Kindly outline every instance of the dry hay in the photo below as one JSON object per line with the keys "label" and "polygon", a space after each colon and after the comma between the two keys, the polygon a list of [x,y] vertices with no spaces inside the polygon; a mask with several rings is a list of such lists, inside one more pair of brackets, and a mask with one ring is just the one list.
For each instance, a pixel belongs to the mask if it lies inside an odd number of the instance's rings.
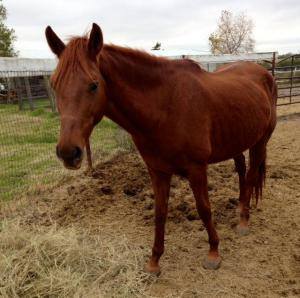
{"label": "dry hay", "polygon": [[92,235],[85,230],[70,228],[64,228],[58,229],[55,225],[48,229],[36,226],[32,229],[25,228],[17,222],[4,222],[1,229],[0,240],[0,293],[1,297],[82,297],[109,296],[113,293],[121,297],[136,295],[144,292],[146,286],[152,279],[141,270],[142,260],[140,250],[132,248],[125,237],[116,238],[111,234],[100,233],[96,235]]}

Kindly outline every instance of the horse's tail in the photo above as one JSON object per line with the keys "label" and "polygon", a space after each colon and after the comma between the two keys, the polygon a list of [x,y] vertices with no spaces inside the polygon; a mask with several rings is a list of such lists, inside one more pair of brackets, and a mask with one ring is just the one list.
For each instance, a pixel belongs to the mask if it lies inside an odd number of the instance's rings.
{"label": "horse's tail", "polygon": [[259,199],[262,199],[263,188],[265,184],[266,174],[266,146],[268,141],[271,134],[264,136],[256,145],[249,149],[250,164],[250,168],[247,174],[249,180],[250,188],[252,199],[255,199],[255,204],[257,205]]}
{"label": "horse's tail", "polygon": [[262,198],[262,194],[263,188],[265,184],[266,174],[266,147],[269,140],[276,125],[276,107],[278,94],[277,93],[277,85],[274,77],[268,72],[266,73],[267,81],[267,85],[266,87],[268,91],[271,106],[270,113],[269,125],[268,129],[262,139],[254,146],[250,150],[250,169],[253,168],[249,172],[252,198],[255,199],[256,206],[258,204],[258,200]]}

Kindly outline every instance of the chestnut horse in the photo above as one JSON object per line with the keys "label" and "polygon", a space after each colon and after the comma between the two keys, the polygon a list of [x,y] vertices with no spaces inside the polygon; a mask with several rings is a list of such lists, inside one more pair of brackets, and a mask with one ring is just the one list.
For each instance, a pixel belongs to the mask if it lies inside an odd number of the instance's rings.
{"label": "chestnut horse", "polygon": [[[261,195],[266,169],[266,145],[276,125],[276,110],[277,90],[273,77],[263,67],[251,62],[234,63],[213,73],[206,72],[191,60],[169,60],[165,58],[153,56],[141,51],[112,45],[104,45],[102,31],[98,25],[94,24],[89,36],[74,37],[65,45],[48,25],[46,29],[46,38],[51,49],[59,59],[57,67],[52,77],[51,82],[56,94],[58,110],[61,116],[60,138],[57,147],[57,154],[67,168],[78,169],[81,164],[84,148],[94,127],[105,115],[129,132],[149,171],[153,186],[155,198],[155,235],[151,258],[145,267],[148,272],[160,273],[159,260],[164,250],[164,235],[171,176],[175,174],[183,176],[188,179],[196,201],[197,210],[207,230],[210,246],[208,255],[202,263],[205,268],[217,270],[221,261],[218,249],[219,239],[213,223],[207,188],[207,165],[233,158],[239,175],[240,193],[239,202],[240,220],[237,230],[241,235],[248,232],[250,198],[254,195],[258,199]],[[249,168],[246,175],[245,159],[243,152],[249,148]]]}

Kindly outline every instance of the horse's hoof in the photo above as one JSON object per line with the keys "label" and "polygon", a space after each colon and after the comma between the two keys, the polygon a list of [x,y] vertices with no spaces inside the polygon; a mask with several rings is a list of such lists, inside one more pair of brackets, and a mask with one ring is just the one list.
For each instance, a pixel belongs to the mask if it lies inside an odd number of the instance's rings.
{"label": "horse's hoof", "polygon": [[220,257],[214,258],[210,258],[208,255],[202,262],[202,264],[203,268],[211,270],[216,270],[220,267],[221,263],[221,259]]}
{"label": "horse's hoof", "polygon": [[151,262],[148,262],[145,266],[145,271],[150,274],[158,277],[161,273],[161,270],[159,265],[153,265],[149,263]]}
{"label": "horse's hoof", "polygon": [[237,234],[240,236],[245,236],[249,234],[250,232],[250,230],[248,226],[239,224],[236,229],[237,230]]}

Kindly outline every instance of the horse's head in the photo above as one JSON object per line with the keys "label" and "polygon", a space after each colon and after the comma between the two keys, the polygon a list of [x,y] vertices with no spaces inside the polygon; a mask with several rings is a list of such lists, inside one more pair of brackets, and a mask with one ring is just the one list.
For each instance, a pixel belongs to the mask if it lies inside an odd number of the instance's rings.
{"label": "horse's head", "polygon": [[52,51],[59,59],[57,67],[51,79],[51,83],[55,91],[58,110],[61,118],[60,138],[57,147],[57,155],[64,163],[65,167],[72,169],[79,169],[82,161],[84,147],[91,133],[93,128],[103,117],[106,100],[105,91],[105,84],[103,79],[99,70],[99,63],[97,58],[103,46],[103,38],[101,30],[98,25],[94,24],[89,37],[82,37],[72,38],[66,46],[48,25],[45,32],[48,44]]}

